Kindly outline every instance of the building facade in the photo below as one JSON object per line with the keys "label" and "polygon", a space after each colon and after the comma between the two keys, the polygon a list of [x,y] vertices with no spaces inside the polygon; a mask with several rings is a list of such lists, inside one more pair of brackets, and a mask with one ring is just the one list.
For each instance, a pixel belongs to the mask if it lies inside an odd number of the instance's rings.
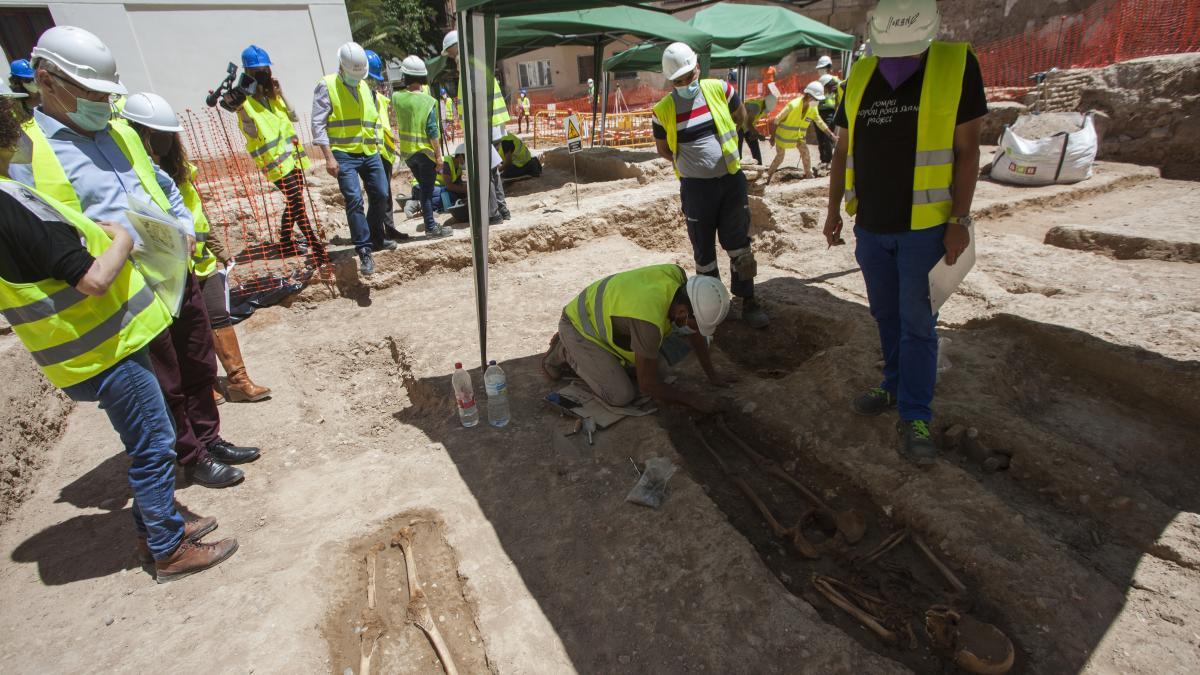
{"label": "building facade", "polygon": [[38,4],[22,0],[0,0],[0,44],[3,48],[5,65],[16,58],[26,58],[41,32],[54,25],[76,25],[97,34],[114,53],[123,82],[131,92],[152,91],[165,97],[177,111],[203,107],[206,94],[222,80],[229,62],[240,63],[240,51],[252,42],[266,49],[273,60],[273,71],[294,106],[305,112],[311,104],[311,91],[321,75],[337,71],[337,47],[352,38],[344,0],[267,0],[173,1],[127,0],[115,3],[101,0],[76,0]]}

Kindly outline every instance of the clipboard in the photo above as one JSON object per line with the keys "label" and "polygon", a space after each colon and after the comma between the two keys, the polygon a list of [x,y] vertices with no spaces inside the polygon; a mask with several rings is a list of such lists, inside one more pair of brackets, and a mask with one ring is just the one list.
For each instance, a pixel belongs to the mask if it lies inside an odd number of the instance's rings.
{"label": "clipboard", "polygon": [[944,304],[955,291],[973,267],[976,260],[976,239],[973,224],[968,230],[969,242],[965,250],[959,256],[954,265],[948,265],[944,255],[930,271],[928,275],[929,287],[929,295],[932,313],[936,315]]}

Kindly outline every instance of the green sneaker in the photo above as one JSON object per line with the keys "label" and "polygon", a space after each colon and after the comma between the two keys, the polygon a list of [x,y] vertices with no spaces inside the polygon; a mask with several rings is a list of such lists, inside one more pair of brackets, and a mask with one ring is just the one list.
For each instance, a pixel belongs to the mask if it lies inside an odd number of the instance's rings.
{"label": "green sneaker", "polygon": [[877,416],[896,406],[896,397],[880,387],[876,387],[856,397],[853,401],[853,407],[855,412],[861,415],[872,416]]}
{"label": "green sneaker", "polygon": [[927,421],[921,420],[906,421],[902,420],[897,423],[897,429],[903,440],[903,453],[918,466],[925,467],[932,465],[936,461],[937,451],[933,443]]}

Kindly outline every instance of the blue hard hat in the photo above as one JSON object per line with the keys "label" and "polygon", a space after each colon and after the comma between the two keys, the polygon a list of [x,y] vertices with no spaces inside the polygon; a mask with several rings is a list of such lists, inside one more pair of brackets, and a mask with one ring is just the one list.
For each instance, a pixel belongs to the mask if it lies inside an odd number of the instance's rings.
{"label": "blue hard hat", "polygon": [[384,79],[383,74],[383,63],[381,57],[375,52],[371,50],[365,50],[368,62],[368,75],[373,79],[381,81]]}
{"label": "blue hard hat", "polygon": [[243,50],[241,56],[242,64],[243,68],[267,67],[273,65],[266,50],[256,45],[252,44]]}
{"label": "blue hard hat", "polygon": [[19,59],[11,62],[10,67],[11,74],[19,78],[30,80],[34,79],[35,73],[28,59]]}
{"label": "blue hard hat", "polygon": [[447,93],[446,89],[443,87],[441,87],[440,90],[440,95],[445,96]]}
{"label": "blue hard hat", "polygon": [[521,88],[520,93],[522,96],[526,95],[527,91],[525,89],[522,89]]}

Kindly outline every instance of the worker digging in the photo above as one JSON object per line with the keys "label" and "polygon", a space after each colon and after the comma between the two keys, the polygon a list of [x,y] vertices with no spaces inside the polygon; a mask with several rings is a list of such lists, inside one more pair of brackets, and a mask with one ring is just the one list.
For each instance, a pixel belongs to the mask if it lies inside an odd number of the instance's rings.
{"label": "worker digging", "polygon": [[1200,55],[1192,0],[1082,0],[1071,5],[903,0],[819,5],[573,1],[547,6],[501,0],[231,8],[206,1],[81,12],[72,4],[4,9],[0,127],[0,431],[1,660],[11,672],[141,672],[161,668],[168,643],[172,670],[358,673],[778,673],[1190,673],[1200,590],[1200,478],[1192,451],[1200,444],[1200,324],[1192,311],[1200,285],[1198,136],[1188,132]]}

